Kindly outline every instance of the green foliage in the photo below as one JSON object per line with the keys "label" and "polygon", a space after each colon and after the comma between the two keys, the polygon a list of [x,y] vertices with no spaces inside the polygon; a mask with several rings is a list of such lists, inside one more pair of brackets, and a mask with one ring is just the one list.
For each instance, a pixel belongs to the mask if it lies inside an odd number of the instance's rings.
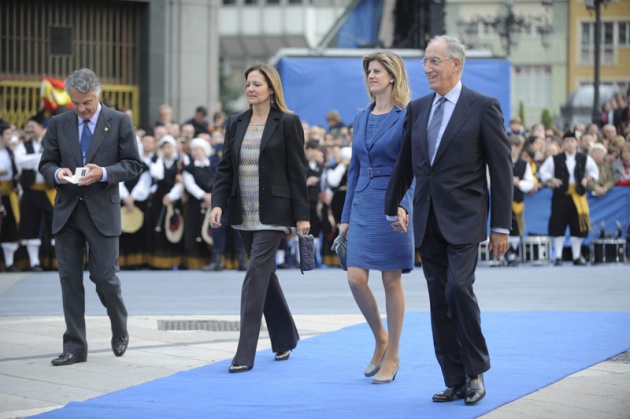
{"label": "green foliage", "polygon": [[549,110],[545,108],[542,112],[541,118],[541,122],[544,126],[546,130],[547,129],[553,128],[553,119],[551,114]]}

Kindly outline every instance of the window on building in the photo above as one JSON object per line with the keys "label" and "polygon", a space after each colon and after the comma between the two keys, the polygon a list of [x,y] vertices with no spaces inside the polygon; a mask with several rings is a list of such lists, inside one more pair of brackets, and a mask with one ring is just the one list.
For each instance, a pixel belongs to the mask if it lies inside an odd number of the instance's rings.
{"label": "window on building", "polygon": [[234,5],[236,4],[236,0],[223,0],[223,5]]}
{"label": "window on building", "polygon": [[618,42],[619,47],[630,47],[630,22],[618,22],[618,33],[617,40],[618,38],[617,44]]}
{"label": "window on building", "polygon": [[551,109],[552,105],[552,87],[551,66],[514,66],[515,75],[514,80],[514,104],[522,102],[525,108],[535,114],[528,115],[527,119],[534,120],[540,118],[540,110],[545,109]]}
{"label": "window on building", "polygon": [[[615,64],[616,56],[615,52],[618,47],[630,47],[630,22],[612,21],[607,22],[602,22],[601,35],[601,52],[600,61],[602,65],[610,65]],[[594,64],[594,54],[595,22],[582,22],[581,27],[581,46],[579,62],[584,65]]]}
{"label": "window on building", "polygon": [[275,5],[280,4],[280,0],[266,0],[266,3],[269,5]]}
{"label": "window on building", "polygon": [[244,0],[244,4],[247,5],[253,5],[258,4],[258,0]]}

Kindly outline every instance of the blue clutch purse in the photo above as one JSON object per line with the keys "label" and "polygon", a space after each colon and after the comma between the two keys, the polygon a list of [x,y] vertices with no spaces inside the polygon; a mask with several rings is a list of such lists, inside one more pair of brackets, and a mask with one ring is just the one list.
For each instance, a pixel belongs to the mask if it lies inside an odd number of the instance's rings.
{"label": "blue clutch purse", "polygon": [[308,234],[306,235],[298,235],[298,241],[300,261],[300,267],[302,275],[305,271],[309,271],[316,268],[315,255],[315,249],[314,238],[312,234]]}

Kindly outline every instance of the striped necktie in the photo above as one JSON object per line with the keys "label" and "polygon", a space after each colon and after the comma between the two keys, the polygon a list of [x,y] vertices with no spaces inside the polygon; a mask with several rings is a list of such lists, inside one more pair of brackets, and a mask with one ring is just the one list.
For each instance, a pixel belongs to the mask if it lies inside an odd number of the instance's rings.
{"label": "striped necktie", "polygon": [[446,97],[441,97],[438,101],[432,118],[427,129],[427,133],[428,151],[429,161],[432,162],[436,151],[436,146],[440,129],[442,122],[444,111],[443,105],[446,100]]}

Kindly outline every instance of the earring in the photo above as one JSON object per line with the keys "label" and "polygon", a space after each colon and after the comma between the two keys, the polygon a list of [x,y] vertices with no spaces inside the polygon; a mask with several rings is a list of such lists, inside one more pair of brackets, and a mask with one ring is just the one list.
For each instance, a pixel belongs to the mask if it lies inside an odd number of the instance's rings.
{"label": "earring", "polygon": [[274,94],[275,93],[271,92],[270,99],[270,103],[273,104],[274,104]]}
{"label": "earring", "polygon": [[394,82],[393,78],[391,81],[390,79],[390,83],[393,84]]}

